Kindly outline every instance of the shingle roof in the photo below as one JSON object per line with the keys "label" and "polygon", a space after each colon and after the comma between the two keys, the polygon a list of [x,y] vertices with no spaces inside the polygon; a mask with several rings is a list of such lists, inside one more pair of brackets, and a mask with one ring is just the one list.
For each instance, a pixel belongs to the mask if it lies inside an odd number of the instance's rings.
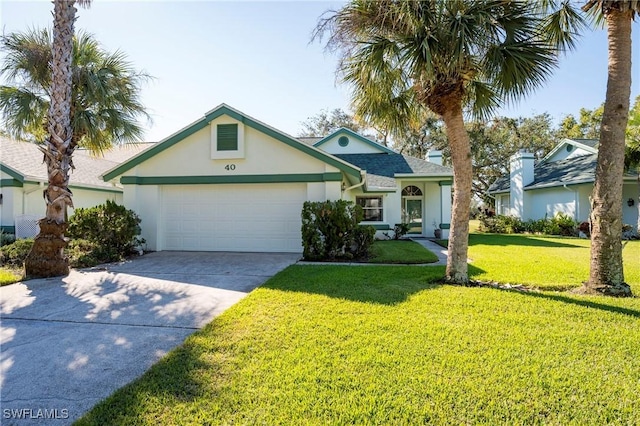
{"label": "shingle roof", "polygon": [[[104,181],[101,177],[102,173],[118,165],[122,158],[128,158],[143,149],[148,144],[134,144],[115,148],[105,153],[104,158],[98,158],[90,155],[88,151],[81,149],[76,150],[73,156],[75,168],[71,173],[70,185],[108,188],[113,189],[113,185]],[[0,137],[0,163],[16,171],[27,180],[42,181],[48,181],[46,167],[43,163],[43,155],[36,145],[32,143],[13,140],[8,138]]]}
{"label": "shingle roof", "polygon": [[393,189],[396,185],[395,174],[408,174],[442,176],[452,176],[452,170],[448,167],[429,162],[402,154],[392,153],[375,153],[371,154],[335,154],[335,156],[367,172],[367,186]]}
{"label": "shingle roof", "polygon": [[312,146],[324,138],[322,137],[297,137],[297,140],[306,144]]}
{"label": "shingle roof", "polygon": [[[534,166],[534,181],[523,188],[526,190],[577,184],[595,182],[595,172],[597,161],[597,154],[592,154],[558,161],[541,163]],[[504,175],[496,180],[488,189],[488,193],[493,193],[506,192],[510,190],[510,179],[509,175]],[[633,176],[630,173],[626,176]]]}

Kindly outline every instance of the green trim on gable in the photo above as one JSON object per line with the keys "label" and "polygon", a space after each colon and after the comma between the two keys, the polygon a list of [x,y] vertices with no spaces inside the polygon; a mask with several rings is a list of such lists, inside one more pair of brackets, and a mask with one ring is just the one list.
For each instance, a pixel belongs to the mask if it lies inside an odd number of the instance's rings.
{"label": "green trim on gable", "polygon": [[336,172],[334,173],[298,174],[255,175],[210,176],[166,176],[148,177],[124,176],[120,178],[120,182],[124,185],[177,185],[200,184],[239,184],[274,183],[291,183],[324,182],[342,182],[342,173]]}
{"label": "green trim on gable", "polygon": [[223,105],[208,113],[201,119],[170,137],[154,146],[154,147],[127,161],[103,176],[104,181],[108,181],[120,175],[141,163],[172,146],[189,136],[209,125],[210,122],[223,115],[226,115],[256,130],[305,153],[344,172],[360,179],[361,174],[360,170],[348,164],[343,162],[332,156],[312,148],[299,141],[295,140],[231,109],[227,105]]}
{"label": "green trim on gable", "polygon": [[362,142],[380,150],[382,152],[391,153],[395,154],[396,152],[387,147],[386,147],[368,139],[350,129],[342,127],[314,144],[312,145],[317,148],[330,140],[340,133],[346,133],[350,136]]}
{"label": "green trim on gable", "polygon": [[209,123],[204,118],[194,123],[190,126],[182,130],[165,140],[142,152],[138,155],[123,163],[122,164],[103,176],[103,180],[108,181],[120,175],[141,163],[149,159],[159,153],[169,148],[189,136],[206,127]]}
{"label": "green trim on gable", "polygon": [[15,170],[3,164],[0,164],[0,171],[6,173],[12,177],[20,182],[24,182],[24,176]]}
{"label": "green trim on gable", "polygon": [[17,179],[0,179],[0,187],[23,187],[23,182],[22,182]]}

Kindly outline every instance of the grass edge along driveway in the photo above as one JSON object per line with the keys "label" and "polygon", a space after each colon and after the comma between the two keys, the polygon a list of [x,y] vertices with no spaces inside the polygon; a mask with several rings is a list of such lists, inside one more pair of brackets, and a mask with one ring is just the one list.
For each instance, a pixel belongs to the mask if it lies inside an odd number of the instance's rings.
{"label": "grass edge along driveway", "polygon": [[[524,293],[486,288],[470,288],[437,284],[444,274],[444,268],[390,267],[345,268],[341,266],[296,266],[281,272],[161,360],[140,379],[115,393],[85,416],[78,424],[227,424],[232,423],[319,424],[369,423],[373,424],[460,423],[513,424],[640,424],[640,298],[618,299],[578,296],[553,292]],[[469,250],[481,254],[486,240]],[[636,295],[640,292],[638,282],[631,284]],[[510,256],[527,263],[531,257]],[[484,268],[491,269],[487,259],[480,259]],[[638,272],[625,265],[632,276]]]}

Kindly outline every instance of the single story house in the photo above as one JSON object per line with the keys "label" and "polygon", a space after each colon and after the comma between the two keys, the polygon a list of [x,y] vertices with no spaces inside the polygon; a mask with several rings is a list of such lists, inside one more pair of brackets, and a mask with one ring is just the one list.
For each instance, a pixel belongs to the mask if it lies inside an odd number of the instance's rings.
{"label": "single story house", "polygon": [[301,210],[304,202],[344,199],[358,203],[364,210],[364,223],[372,225],[381,232],[388,232],[398,223],[411,220],[413,233],[432,236],[436,226],[448,231],[450,222],[452,170],[438,163],[440,153],[433,153],[431,162],[403,155],[347,129],[341,129],[321,139],[296,139],[223,103],[164,140],[104,173],[104,180],[114,186],[122,185],[124,205],[138,214],[142,220],[142,236],[151,250],[301,252]]}
{"label": "single story house", "polygon": [[[36,145],[32,143],[18,141],[0,136],[0,227],[5,232],[16,233],[16,221],[26,217],[31,224],[24,224],[31,228],[31,234],[35,229],[34,218],[42,218],[45,213],[45,205],[42,193],[48,181],[46,166],[43,162],[43,155]],[[108,199],[123,204],[123,190],[121,185],[103,181],[100,175],[149,145],[143,143],[128,145],[108,151],[100,158],[92,156],[84,149],[77,149],[73,157],[75,168],[71,173],[70,188],[73,193],[73,201],[76,208],[84,208],[102,204]]]}
{"label": "single story house", "polygon": [[[597,159],[598,140],[578,139],[564,139],[536,165],[533,154],[521,151],[510,157],[510,174],[500,177],[490,186],[488,193],[494,197],[496,202],[496,214],[511,215],[525,220],[552,217],[560,212],[568,215],[577,221],[588,221],[591,209],[589,199],[593,189]],[[624,177],[623,194],[623,223],[636,226],[638,222],[638,208],[640,185],[637,174],[626,173]]]}

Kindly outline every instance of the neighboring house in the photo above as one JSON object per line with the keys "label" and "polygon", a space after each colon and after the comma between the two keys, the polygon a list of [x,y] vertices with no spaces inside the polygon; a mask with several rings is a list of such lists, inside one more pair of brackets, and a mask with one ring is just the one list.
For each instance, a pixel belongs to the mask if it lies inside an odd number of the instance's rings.
{"label": "neighboring house", "polygon": [[[16,219],[23,216],[43,218],[45,213],[45,205],[43,197],[43,190],[48,181],[46,166],[43,162],[43,154],[35,144],[0,137],[0,221],[1,229],[6,232],[15,232]],[[129,145],[106,152],[103,158],[92,157],[86,150],[79,149],[72,155],[75,167],[70,176],[70,188],[73,193],[74,208],[91,207],[112,200],[122,204],[122,189],[121,185],[105,182],[100,175],[149,145],[143,144]]]}
{"label": "neighboring house", "polygon": [[341,129],[324,138],[294,138],[224,104],[210,111],[202,118],[104,174],[104,181],[123,186],[125,207],[133,210],[141,217],[142,236],[151,250],[244,251],[301,252],[301,210],[304,202],[344,199],[356,202],[364,208],[365,223],[373,225],[381,232],[391,230],[395,224],[411,219],[414,232],[425,236],[433,235],[433,223],[448,231],[450,219],[452,170],[439,164],[404,156],[346,129]]}
{"label": "neighboring house", "polygon": [[[593,189],[597,159],[597,140],[575,139],[564,139],[536,165],[533,154],[525,152],[518,152],[510,158],[510,175],[502,176],[491,185],[488,191],[496,199],[496,213],[515,216],[524,220],[552,217],[561,211],[578,221],[589,221],[590,205],[589,198]],[[638,201],[639,188],[638,175],[625,173],[623,191],[623,222],[635,226],[638,222]]]}

